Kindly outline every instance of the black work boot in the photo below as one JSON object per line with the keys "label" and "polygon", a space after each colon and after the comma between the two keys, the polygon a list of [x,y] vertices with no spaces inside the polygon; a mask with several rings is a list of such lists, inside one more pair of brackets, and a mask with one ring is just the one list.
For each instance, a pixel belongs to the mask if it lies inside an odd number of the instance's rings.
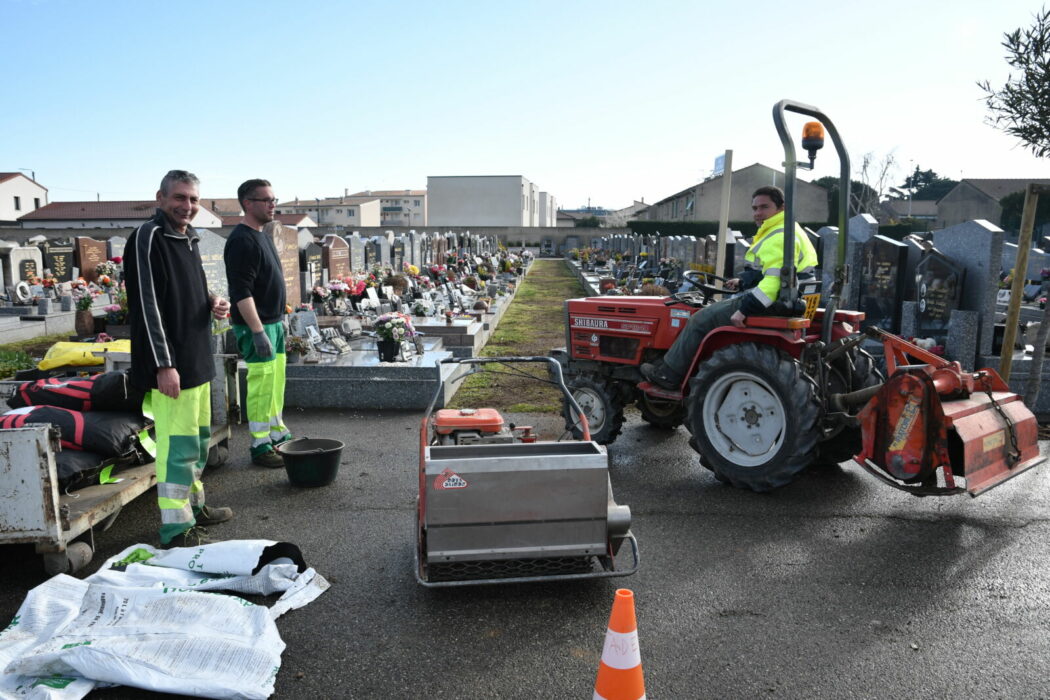
{"label": "black work boot", "polygon": [[654,363],[643,363],[639,369],[644,378],[662,388],[673,391],[677,391],[681,388],[682,377],[674,373],[661,360]]}

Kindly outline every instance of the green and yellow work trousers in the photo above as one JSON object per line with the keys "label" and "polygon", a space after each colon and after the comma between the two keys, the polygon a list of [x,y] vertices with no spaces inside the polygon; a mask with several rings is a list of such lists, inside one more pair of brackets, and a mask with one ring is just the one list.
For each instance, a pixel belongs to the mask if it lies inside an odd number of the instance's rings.
{"label": "green and yellow work trousers", "polygon": [[247,415],[251,440],[250,454],[253,458],[273,449],[277,445],[292,438],[283,421],[283,412],[285,389],[286,359],[284,325],[280,322],[264,324],[264,331],[269,338],[274,350],[274,355],[265,359],[260,358],[256,353],[250,328],[246,325],[234,324],[233,328],[239,351],[247,363]]}
{"label": "green and yellow work trousers", "polygon": [[173,399],[154,389],[147,393],[143,405],[143,414],[154,419],[156,440],[156,467],[158,500],[161,516],[160,541],[166,545],[176,536],[195,526],[195,516],[206,503],[201,476],[207,460],[211,433],[210,425],[211,411],[209,382],[195,387],[181,390],[178,399]]}

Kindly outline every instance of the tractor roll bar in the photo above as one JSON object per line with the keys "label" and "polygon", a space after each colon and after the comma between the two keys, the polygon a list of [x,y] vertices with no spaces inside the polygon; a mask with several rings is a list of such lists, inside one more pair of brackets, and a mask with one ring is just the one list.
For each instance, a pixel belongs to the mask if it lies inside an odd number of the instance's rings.
{"label": "tractor roll bar", "polygon": [[[780,300],[789,303],[797,299],[797,272],[795,264],[795,221],[794,198],[798,164],[796,160],[795,148],[785,126],[785,110],[813,117],[822,123],[831,137],[840,161],[837,256],[833,286],[829,296],[824,318],[833,319],[849,274],[848,267],[845,263],[850,184],[850,165],[848,153],[833,123],[822,111],[815,107],[791,100],[783,99],[773,107],[774,122],[785,152],[785,207],[784,230],[784,262],[781,273]],[[832,323],[823,324],[822,339],[825,345],[830,344]]]}

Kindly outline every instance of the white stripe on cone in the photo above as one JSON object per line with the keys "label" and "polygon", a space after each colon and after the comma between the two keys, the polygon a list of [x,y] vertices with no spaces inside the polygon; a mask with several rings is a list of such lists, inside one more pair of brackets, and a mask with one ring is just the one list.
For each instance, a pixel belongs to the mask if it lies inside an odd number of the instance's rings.
{"label": "white stripe on cone", "polygon": [[[602,696],[595,691],[592,700],[608,700]],[[647,696],[644,694],[637,700],[647,700]]]}
{"label": "white stripe on cone", "polygon": [[620,633],[607,629],[601,660],[609,667],[620,670],[625,670],[635,668],[641,664],[640,654],[637,630],[627,633]]}

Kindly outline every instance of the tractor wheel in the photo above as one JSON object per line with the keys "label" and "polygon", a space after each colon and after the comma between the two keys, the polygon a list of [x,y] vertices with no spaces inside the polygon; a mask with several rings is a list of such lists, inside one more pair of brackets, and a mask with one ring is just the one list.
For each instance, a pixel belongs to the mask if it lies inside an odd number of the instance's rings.
{"label": "tractor wheel", "polygon": [[821,408],[812,385],[802,374],[798,363],[771,346],[752,343],[741,343],[718,350],[700,365],[691,385],[688,420],[694,438],[689,442],[700,454],[701,464],[712,471],[718,479],[737,487],[763,492],[788,484],[810,463],[821,435],[819,423]]}
{"label": "tractor wheel", "polygon": [[[881,384],[884,380],[883,373],[877,368],[875,358],[866,351],[858,348],[849,353],[848,357],[829,368],[830,380],[829,392],[851,392]],[[846,427],[819,444],[815,462],[821,464],[836,465],[849,460],[860,451],[862,444],[862,434],[859,427]]]}
{"label": "tractor wheel", "polygon": [[675,429],[684,422],[686,414],[685,406],[682,402],[674,401],[665,401],[654,399],[646,394],[642,393],[637,405],[640,410],[642,419],[655,428],[670,429]]}
{"label": "tractor wheel", "polygon": [[[624,420],[624,406],[613,384],[590,376],[578,376],[569,383],[568,388],[586,416],[592,440],[601,444],[611,444],[621,431]],[[563,412],[566,422],[566,427],[576,439],[582,439],[583,434],[578,425],[567,402],[563,401]]]}

